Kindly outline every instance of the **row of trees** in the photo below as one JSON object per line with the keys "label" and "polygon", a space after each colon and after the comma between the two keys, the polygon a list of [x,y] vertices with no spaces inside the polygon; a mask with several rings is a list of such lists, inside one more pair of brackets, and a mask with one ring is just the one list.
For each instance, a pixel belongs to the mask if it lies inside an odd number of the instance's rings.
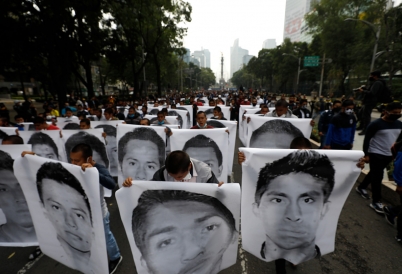
{"label": "row of trees", "polygon": [[[145,67],[147,80],[156,84],[159,94],[163,87],[173,86],[176,82],[180,63],[180,56],[185,53],[181,41],[187,30],[182,23],[191,21],[191,5],[182,0],[35,0],[22,0],[18,1],[5,1],[0,12],[0,36],[2,40],[0,44],[0,74],[8,81],[26,82],[34,79],[41,82],[43,89],[58,97],[61,104],[78,81],[85,85],[89,97],[93,97],[95,88],[93,80],[96,73],[103,91],[106,84],[118,82],[134,87],[134,94],[141,92],[142,74]],[[94,73],[94,67],[98,68]]]}
{"label": "row of trees", "polygon": [[[395,74],[402,69],[402,5],[386,10],[386,0],[375,1],[367,0],[321,0],[305,18],[312,38],[312,43],[291,42],[288,38],[276,49],[266,50],[261,50],[257,56],[250,60],[249,64],[233,75],[232,82],[237,85],[253,86],[257,88],[262,87],[272,91],[302,92],[306,93],[312,90],[318,91],[321,72],[321,67],[303,67],[303,57],[308,56],[325,56],[333,61],[329,64],[325,64],[325,72],[324,77],[325,89],[329,92],[338,92],[342,94],[348,93],[351,88],[365,84],[370,68],[377,29],[381,26],[381,31],[378,41],[378,47],[374,69],[379,69],[384,73],[388,73],[388,84],[393,87],[394,92],[399,92],[402,87],[401,83],[393,81]],[[301,61],[300,85],[296,87],[299,56]],[[362,19],[374,25],[365,24]],[[346,20],[348,18],[356,19],[354,21]],[[292,54],[295,58],[288,55]]]}

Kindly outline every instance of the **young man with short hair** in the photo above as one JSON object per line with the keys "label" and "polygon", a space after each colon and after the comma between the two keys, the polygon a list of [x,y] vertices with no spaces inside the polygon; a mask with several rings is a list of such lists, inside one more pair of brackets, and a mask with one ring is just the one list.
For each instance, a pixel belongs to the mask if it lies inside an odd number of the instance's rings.
{"label": "young man with short hair", "polygon": [[47,123],[44,118],[40,117],[36,117],[34,120],[34,122],[35,130],[39,131],[40,130],[60,130],[56,125],[55,127],[52,123],[51,125],[47,124]]}
{"label": "young man with short hair", "polygon": [[214,108],[213,111],[213,115],[214,115],[211,119],[223,120],[227,120],[227,119],[223,117],[223,113],[222,112],[221,107],[218,106]]}
{"label": "young man with short hair", "polygon": [[329,125],[328,130],[326,136],[324,148],[327,149],[344,150],[348,150],[352,149],[353,145],[356,128],[356,119],[353,113],[354,105],[353,101],[349,100],[345,100],[342,104],[342,108],[340,112],[333,116]]}
{"label": "young man with short hair", "polygon": [[213,127],[208,125],[207,122],[207,117],[204,111],[199,111],[198,113],[197,111],[196,120],[197,124],[194,126],[189,129],[212,129]]}
{"label": "young man with short hair", "polygon": [[381,201],[381,187],[384,170],[392,160],[391,148],[393,144],[397,139],[402,129],[402,122],[398,120],[401,116],[402,107],[400,103],[395,102],[387,104],[384,116],[370,123],[367,128],[363,146],[363,151],[365,154],[365,161],[370,164],[370,170],[363,182],[355,189],[363,198],[368,199],[370,198],[366,190],[369,184],[371,184],[372,196],[372,203],[369,205],[378,213],[384,214],[382,202]]}

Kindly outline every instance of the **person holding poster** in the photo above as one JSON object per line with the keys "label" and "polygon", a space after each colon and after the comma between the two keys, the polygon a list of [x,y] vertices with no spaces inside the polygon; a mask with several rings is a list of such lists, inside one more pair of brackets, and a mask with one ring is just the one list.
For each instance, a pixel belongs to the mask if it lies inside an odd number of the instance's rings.
{"label": "person holding poster", "polygon": [[6,242],[10,243],[17,242],[37,242],[36,235],[26,200],[19,183],[14,174],[13,165],[14,161],[9,154],[1,150],[0,151],[0,178],[2,178],[0,182],[0,208],[6,217],[7,223],[0,225],[0,242]]}
{"label": "person holding poster", "polygon": [[118,159],[122,172],[123,178],[131,177],[137,180],[151,180],[156,171],[160,169],[165,164],[165,142],[152,128],[144,127],[136,128],[132,131],[128,132],[119,140],[118,149]]}
{"label": "person holding poster", "polygon": [[40,130],[58,130],[60,129],[56,126],[52,124],[51,125],[47,124],[44,118],[38,116],[38,117],[35,118],[34,121],[35,130],[39,131]]}
{"label": "person holding poster", "polygon": [[255,202],[253,206],[253,212],[261,221],[264,227],[266,238],[262,241],[260,253],[262,258],[268,261],[284,258],[296,264],[306,261],[320,255],[320,248],[315,245],[316,232],[321,220],[329,209],[329,197],[334,186],[334,179],[335,171],[333,165],[326,155],[322,155],[314,151],[298,150],[272,163],[267,164],[260,170],[255,193]]}
{"label": "person holding poster", "polygon": [[198,111],[196,117],[197,124],[194,126],[189,129],[209,129],[213,128],[213,127],[207,124],[207,117],[204,111]]}
{"label": "person holding poster", "polygon": [[[155,173],[153,176],[152,181],[159,181],[182,182],[209,183],[213,183],[221,185],[224,183],[218,181],[210,167],[206,164],[202,162],[195,159],[190,158],[186,152],[182,151],[173,151],[166,157],[165,165],[157,171]],[[123,187],[131,187],[133,179],[129,176],[123,183]]]}
{"label": "person holding poster", "polygon": [[150,274],[165,273],[169,274],[182,273],[206,273],[215,274],[221,270],[223,255],[229,246],[235,242],[237,238],[235,219],[229,209],[214,197],[181,190],[147,190],[142,193],[132,214],[132,227],[135,243],[141,253],[142,264]]}

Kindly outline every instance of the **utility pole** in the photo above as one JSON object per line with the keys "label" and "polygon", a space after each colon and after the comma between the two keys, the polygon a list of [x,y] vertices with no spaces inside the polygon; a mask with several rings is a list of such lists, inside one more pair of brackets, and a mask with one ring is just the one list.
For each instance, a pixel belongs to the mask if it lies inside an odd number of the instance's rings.
{"label": "utility pole", "polygon": [[324,52],[324,54],[322,64],[321,78],[320,82],[319,97],[319,99],[322,93],[323,81],[324,76],[325,62],[325,56],[326,56]]}

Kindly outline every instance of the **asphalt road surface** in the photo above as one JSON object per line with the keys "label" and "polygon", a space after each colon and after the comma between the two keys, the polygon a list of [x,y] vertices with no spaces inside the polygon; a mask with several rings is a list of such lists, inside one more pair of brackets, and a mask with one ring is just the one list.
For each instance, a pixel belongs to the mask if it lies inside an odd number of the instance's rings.
{"label": "asphalt road surface", "polygon": [[[396,230],[386,222],[383,216],[374,212],[369,206],[369,201],[362,198],[352,189],[340,216],[336,238],[335,251],[320,258],[303,263],[295,267],[287,264],[287,273],[359,273],[363,274],[370,273],[402,273],[402,244],[395,242]],[[32,262],[28,261],[28,255],[34,251],[35,247],[0,247],[0,274],[19,273],[39,274],[48,273],[79,273],[72,270],[44,255]],[[121,253],[124,258],[116,273],[137,273],[134,264],[129,244],[120,217],[116,201],[114,197],[105,199],[109,205],[111,229],[117,240]],[[262,261],[245,251],[239,248],[237,262],[234,266],[219,272],[223,274],[254,273],[275,273],[275,266],[273,262],[267,263]],[[241,168],[237,163],[237,156],[235,156],[234,173],[235,182],[241,182]],[[241,236],[238,242],[241,243]],[[240,144],[238,140],[237,148]]]}

